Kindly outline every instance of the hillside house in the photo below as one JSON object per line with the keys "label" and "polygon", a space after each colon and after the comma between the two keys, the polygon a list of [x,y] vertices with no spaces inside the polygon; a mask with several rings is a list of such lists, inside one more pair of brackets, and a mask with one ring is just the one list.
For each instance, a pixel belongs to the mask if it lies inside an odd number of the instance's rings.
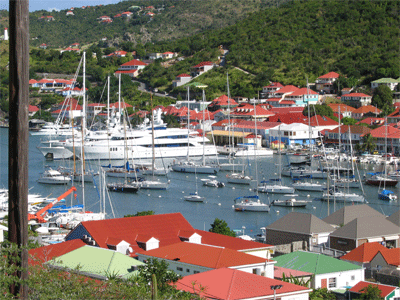
{"label": "hillside house", "polygon": [[118,57],[118,58],[122,57],[126,57],[127,53],[126,51],[120,50],[121,51],[116,51],[109,54],[104,57],[108,58],[113,57]]}
{"label": "hillside house", "polygon": [[323,75],[317,78],[316,83],[315,81],[316,89],[319,91],[323,91],[326,93],[330,94],[334,94],[335,92],[335,88],[334,90],[333,83],[339,78],[339,74],[335,72],[330,72],[328,73]]}
{"label": "hillside house", "polygon": [[208,106],[208,110],[212,111],[214,112],[218,110],[231,111],[235,109],[239,104],[233,99],[225,95],[221,95],[221,96],[213,100]]}
{"label": "hillside house", "polygon": [[272,82],[267,86],[263,86],[262,91],[262,96],[266,98],[270,98],[276,91],[284,87],[281,83],[277,82]]}
{"label": "hillside house", "polygon": [[355,125],[343,125],[332,130],[325,132],[325,143],[339,144],[339,130],[340,132],[340,137],[342,145],[344,149],[349,150],[351,149],[350,144],[350,138],[351,140],[351,144],[354,150],[356,144],[362,143],[362,136],[366,135],[373,130],[365,126]]}
{"label": "hillside house", "polygon": [[87,111],[86,109],[87,117],[90,119],[94,118],[94,117],[100,113],[106,108],[106,104],[102,103],[89,103],[87,106]]}
{"label": "hillside house", "polygon": [[345,103],[356,108],[358,108],[362,106],[366,106],[371,104],[372,98],[372,96],[367,95],[363,93],[349,93],[351,94],[342,95],[341,98],[341,102]]}
{"label": "hillside house", "polygon": [[327,105],[332,109],[334,113],[339,114],[340,112],[341,118],[346,117],[352,117],[352,113],[355,109],[355,108],[345,104],[344,104],[331,103]]}
{"label": "hillside house", "polygon": [[98,18],[97,19],[101,22],[109,23],[112,22],[112,18],[108,16],[104,15],[105,16],[101,16]]}
{"label": "hillside house", "polygon": [[46,22],[55,21],[55,18],[52,16],[42,16],[37,20],[44,21],[48,21]]}
{"label": "hillside house", "polygon": [[173,52],[167,51],[169,52],[166,52],[162,53],[162,58],[165,59],[172,59],[175,55],[175,53]]}
{"label": "hillside house", "polygon": [[[395,126],[389,125],[385,125],[380,127],[379,127],[370,131],[369,133],[370,133],[372,137],[376,138],[375,145],[376,143],[376,149],[379,151],[383,152],[387,151],[389,153],[393,152],[397,154],[400,153],[400,129],[393,127]],[[386,144],[387,148],[385,150],[385,146]]]}
{"label": "hillside house", "polygon": [[395,109],[395,111],[387,116],[387,121],[389,124],[398,123],[400,122],[400,109],[399,107]]}
{"label": "hillside house", "polygon": [[121,15],[122,17],[129,18],[133,15],[133,13],[129,11],[125,11],[127,12],[123,12]]}
{"label": "hillside house", "polygon": [[192,77],[196,77],[210,70],[215,67],[215,64],[209,61],[204,61],[206,62],[202,62],[192,67],[193,71],[192,73]]}
{"label": "hillside house", "polygon": [[270,117],[274,115],[274,113],[272,113],[266,109],[262,108],[260,105],[256,105],[254,110],[254,105],[253,105],[246,103],[242,103],[234,108],[233,112],[231,114],[231,118],[234,118],[248,120],[253,120],[264,121],[268,119]]}
{"label": "hillside house", "polygon": [[273,258],[277,261],[276,266],[301,271],[312,273],[314,274],[311,285],[311,287],[315,289],[320,288],[326,288],[329,290],[333,290],[353,286],[361,280],[364,280],[364,272],[363,268],[357,265],[322,254],[302,251],[297,251]]}
{"label": "hillside house", "polygon": [[150,60],[162,59],[163,58],[162,53],[149,53],[148,56]]}
{"label": "hillside house", "polygon": [[181,73],[183,74],[179,74],[172,83],[173,88],[174,87],[178,87],[183,85],[191,81],[192,77],[189,75],[185,73]]}
{"label": "hillside house", "polygon": [[38,107],[33,105],[29,105],[28,109],[28,113],[29,117],[33,117],[39,110],[39,108]]}
{"label": "hillside house", "polygon": [[72,10],[70,10],[66,12],[66,16],[73,16],[74,14]]}
{"label": "hillside house", "polygon": [[376,107],[371,105],[365,105],[367,106],[363,106],[356,108],[358,109],[353,110],[351,114],[353,119],[360,120],[363,118],[370,117],[378,117],[378,116],[382,111]]}
{"label": "hillside house", "polygon": [[397,79],[387,78],[382,78],[371,82],[371,89],[375,89],[379,86],[381,85],[385,85],[389,87],[391,91],[394,91],[397,86],[398,86],[399,82]]}
{"label": "hillside house", "polygon": [[47,49],[48,45],[47,47],[47,44],[43,43],[38,47],[41,49]]}
{"label": "hillside house", "polygon": [[[318,103],[319,101],[319,94],[314,91],[310,89],[304,88],[300,88],[284,96],[284,101],[280,101],[280,104],[285,101],[291,101],[295,102],[295,106],[299,106],[303,107],[309,104],[314,105]],[[283,90],[278,90],[277,95],[278,93]]]}

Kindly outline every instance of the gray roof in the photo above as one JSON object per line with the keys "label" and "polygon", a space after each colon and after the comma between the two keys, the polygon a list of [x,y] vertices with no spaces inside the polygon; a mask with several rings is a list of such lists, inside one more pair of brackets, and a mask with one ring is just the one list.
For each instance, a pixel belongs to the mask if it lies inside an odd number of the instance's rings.
{"label": "gray roof", "polygon": [[400,226],[400,210],[397,210],[399,211],[392,213],[388,218],[387,216],[387,220],[392,222],[393,223],[398,226]]}
{"label": "gray roof", "polygon": [[386,219],[379,216],[369,216],[367,217],[357,218],[343,226],[331,233],[331,236],[352,239],[368,238],[379,237],[390,235],[400,235],[400,227],[394,224]]}
{"label": "gray roof", "polygon": [[288,232],[292,232],[304,234],[321,233],[329,233],[334,231],[334,227],[328,224],[322,220],[311,214],[307,213],[291,212],[268,226],[265,228],[269,229]]}
{"label": "gray roof", "polygon": [[338,226],[346,224],[358,217],[374,216],[378,216],[385,217],[385,216],[377,211],[366,204],[356,205],[345,206],[323,219],[326,223]]}

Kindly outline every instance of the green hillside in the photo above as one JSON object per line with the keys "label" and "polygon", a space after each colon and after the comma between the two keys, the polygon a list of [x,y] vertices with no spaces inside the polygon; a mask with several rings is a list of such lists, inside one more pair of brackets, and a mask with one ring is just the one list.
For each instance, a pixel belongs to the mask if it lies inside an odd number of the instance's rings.
{"label": "green hillside", "polygon": [[[283,0],[253,0],[249,1],[233,0],[154,0],[150,1],[140,0],[129,0],[103,6],[92,6],[84,8],[74,8],[73,15],[66,15],[67,9],[57,12],[37,11],[30,14],[30,33],[34,40],[30,43],[35,46],[45,43],[53,47],[64,47],[76,42],[83,44],[96,42],[103,38],[107,38],[108,44],[119,43],[123,41],[128,42],[145,44],[149,42],[154,42],[179,38],[192,35],[208,29],[218,29],[235,23],[250,13],[266,8],[268,3],[272,5]],[[103,23],[98,19],[102,16],[112,17],[112,23]],[[129,11],[134,14],[128,18],[114,16]],[[55,21],[48,21],[43,17],[52,16]],[[147,13],[154,13],[153,18]]]}
{"label": "green hillside", "polygon": [[279,81],[285,84],[304,85],[307,77],[312,82],[319,76],[330,71],[335,71],[349,78],[354,78],[364,84],[381,77],[399,78],[400,74],[399,46],[400,26],[398,10],[400,2],[391,0],[374,1],[368,0],[351,0],[323,1],[319,0],[299,1],[295,0],[276,8],[272,8],[258,12],[232,26],[219,30],[212,30],[189,37],[162,44],[164,48],[190,55],[201,49],[216,49],[220,44],[230,50],[227,56],[227,65],[239,67],[267,80]]}

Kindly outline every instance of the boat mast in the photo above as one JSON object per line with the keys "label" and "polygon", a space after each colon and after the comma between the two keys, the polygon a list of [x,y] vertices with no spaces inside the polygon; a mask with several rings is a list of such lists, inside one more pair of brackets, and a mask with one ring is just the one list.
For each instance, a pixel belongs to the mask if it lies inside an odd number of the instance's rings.
{"label": "boat mast", "polygon": [[203,133],[202,131],[203,139],[203,166],[205,166],[205,105],[204,107],[205,99],[205,90],[203,86],[202,93],[202,98],[203,110],[202,108],[203,114],[202,113],[203,121]]}
{"label": "boat mast", "polygon": [[85,210],[85,190],[84,179],[85,169],[84,148],[84,138],[86,127],[86,87],[85,83],[86,79],[86,53],[84,50],[83,55],[83,110],[82,115],[83,113],[82,120],[82,131],[81,152],[81,157],[82,159],[81,164],[82,194],[82,198],[84,210]]}
{"label": "boat mast", "polygon": [[[228,152],[229,158],[231,158],[233,147],[232,148],[231,135],[231,128],[230,111],[230,95],[229,82],[228,71],[227,74],[227,88],[228,106],[228,136],[229,154]],[[234,137],[233,139],[233,144],[234,142]],[[234,164],[233,167],[234,169]]]}
{"label": "boat mast", "polygon": [[151,100],[151,104],[152,120],[152,174],[154,178],[155,161],[155,148],[154,125],[154,111],[153,107],[152,92],[150,95]]}
{"label": "boat mast", "polygon": [[[307,96],[308,114],[308,118],[309,136],[309,146],[310,164],[310,169],[311,181],[312,179],[312,171],[311,173],[312,167],[312,147],[311,143],[312,137],[312,131],[310,117],[310,103],[309,90],[308,77],[307,80]],[[318,117],[315,114],[316,118]]]}
{"label": "boat mast", "polygon": [[256,187],[257,185],[256,192],[257,197],[258,195],[258,176],[257,159],[257,153],[256,155],[257,150],[256,145],[257,147],[257,129],[256,106],[256,102],[254,98],[253,108],[254,106],[254,113],[255,131],[255,137],[254,150],[255,164],[256,182]]}
{"label": "boat mast", "polygon": [[110,127],[110,116],[111,112],[110,107],[110,76],[108,76],[107,82],[108,86],[107,95],[107,141],[108,147],[109,161],[110,167],[111,165],[110,148],[109,144],[110,140],[110,135],[109,131]]}
{"label": "boat mast", "polygon": [[187,89],[187,93],[188,109],[187,118],[188,118],[187,122],[188,132],[188,138],[187,155],[187,160],[189,163],[190,155],[189,157],[190,140],[190,88],[188,84]]}

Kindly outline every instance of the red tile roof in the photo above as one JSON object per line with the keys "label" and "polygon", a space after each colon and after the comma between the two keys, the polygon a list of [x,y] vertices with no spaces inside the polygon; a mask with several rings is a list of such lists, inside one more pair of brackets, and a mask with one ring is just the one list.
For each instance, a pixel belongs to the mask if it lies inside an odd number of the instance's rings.
{"label": "red tile roof", "polygon": [[400,129],[394,128],[393,126],[389,125],[388,126],[382,126],[372,130],[370,132],[371,135],[376,138],[385,138],[386,134],[388,139],[389,138],[395,139],[400,138]]}
{"label": "red tile roof", "polygon": [[268,86],[264,86],[264,88],[275,88],[279,87],[280,88],[284,87],[281,83],[277,82],[271,82]]}
{"label": "red tile roof", "polygon": [[381,284],[377,284],[369,282],[363,281],[361,281],[359,282],[349,290],[350,292],[359,293],[363,293],[362,289],[366,288],[370,285],[378,287],[381,292],[381,297],[385,297],[387,296],[395,290],[397,288],[394,286],[385,285]]}
{"label": "red tile roof", "polygon": [[143,62],[136,59],[134,59],[121,65],[122,66],[147,66],[147,64]]}
{"label": "red tile roof", "polygon": [[279,104],[290,105],[288,104],[293,105],[297,104],[296,103],[295,101],[285,100],[281,100],[283,101],[279,102]]}
{"label": "red tile roof", "polygon": [[340,108],[340,112],[342,113],[348,111],[348,112],[352,112],[356,109],[348,105],[344,104],[331,103],[327,105],[335,112],[338,113],[339,111],[339,106]]}
{"label": "red tile roof", "polygon": [[334,72],[330,72],[326,74],[319,77],[318,78],[318,79],[331,78],[339,78],[340,75],[338,73]]}
{"label": "red tile roof", "polygon": [[[124,108],[133,107],[133,106],[127,103],[123,102],[121,102],[121,108]],[[119,107],[119,102],[114,102],[116,103],[110,103],[110,106],[108,107],[113,108],[119,108],[120,106]]]}
{"label": "red tile roof", "polygon": [[191,76],[185,73],[183,73],[181,74],[175,77],[178,77],[176,78],[187,77],[191,77]]}
{"label": "red tile roof", "polygon": [[250,104],[246,103],[245,104],[241,104],[235,108],[235,109],[231,114],[231,115],[238,116],[255,116],[253,115],[260,116],[272,116],[275,114],[259,106],[256,106],[256,113],[254,113],[254,106]]}
{"label": "red tile roof", "polygon": [[213,100],[211,104],[208,106],[228,106],[228,104],[233,106],[237,106],[238,104],[234,99],[230,98],[229,99],[227,95],[221,95],[221,96]]}
{"label": "red tile roof", "polygon": [[396,108],[394,112],[388,115],[388,117],[398,117],[400,114],[400,108]]}
{"label": "red tile roof", "polygon": [[[314,115],[316,116],[311,117],[310,120],[310,125],[314,127],[317,126],[333,126],[337,125],[338,127],[339,123],[338,122],[326,116]],[[308,117],[305,122],[306,125],[308,125]]]}
{"label": "red tile roof", "polygon": [[380,251],[386,262],[390,265],[392,265],[398,267],[400,266],[400,248],[396,248],[388,249],[387,248],[380,250]]}
{"label": "red tile roof", "polygon": [[388,249],[376,241],[372,243],[365,243],[360,246],[359,246],[343,256],[339,259],[358,262],[363,263],[369,263],[372,259],[378,252],[378,251]]}
{"label": "red tile roof", "polygon": [[304,107],[273,107],[269,110],[272,112],[276,114],[291,113],[302,113],[304,109]]}
{"label": "red tile roof", "polygon": [[[310,89],[305,88],[301,88],[294,91],[294,92],[289,95],[292,96],[301,96],[309,94],[310,95],[318,95],[318,93]],[[278,93],[282,91],[282,89],[278,91]]]}
{"label": "red tile roof", "polygon": [[148,236],[152,236],[159,240],[161,247],[180,242],[178,235],[179,230],[195,230],[180,213],[173,213],[171,214],[166,214],[145,216],[102,220],[96,221],[90,221],[82,222],[81,224],[101,248],[107,248],[106,241],[109,237],[120,238],[131,243],[135,242],[138,235],[143,234]]}
{"label": "red tile roof", "polygon": [[178,258],[180,262],[188,264],[200,266],[215,269],[255,264],[260,264],[271,261],[271,260],[244,253],[239,252],[231,249],[201,244],[185,242],[178,243],[143,252],[141,254],[172,261]]}
{"label": "red tile roof", "polygon": [[342,95],[342,97],[372,97],[372,96],[362,93],[352,93],[348,94]]}
{"label": "red tile roof", "polygon": [[106,105],[107,104],[99,103],[90,103],[86,106],[91,107],[105,107]]}
{"label": "red tile roof", "polygon": [[273,116],[269,117],[269,121],[272,122],[279,122],[287,124],[297,123],[301,123],[305,124],[306,121],[308,125],[308,118],[306,117],[300,112],[301,113],[280,113],[276,114]]}
{"label": "red tile roof", "polygon": [[356,123],[356,125],[363,123],[363,124],[374,125],[380,125],[384,124],[385,120],[384,118],[376,118],[371,117],[367,118]]}
{"label": "red tile roof", "polygon": [[[353,134],[359,134],[363,135],[371,132],[373,130],[365,126],[355,125],[341,125],[340,128],[341,133],[348,133],[350,126],[350,133]],[[332,130],[329,130],[328,133],[339,133],[339,125],[338,127]]]}
{"label": "red tile roof", "polygon": [[213,64],[212,62],[208,61],[204,62],[202,62],[197,65],[193,66],[193,68],[200,68],[204,66],[212,66]]}
{"label": "red tile roof", "polygon": [[116,74],[129,74],[138,72],[138,70],[136,69],[132,70],[118,70],[115,72],[113,73]]}
{"label": "red tile roof", "polygon": [[382,111],[379,109],[371,105],[366,105],[368,106],[362,106],[354,110],[352,113],[357,114],[355,113],[360,114],[360,113],[365,114],[371,112],[375,114],[380,114]]}
{"label": "red tile roof", "polygon": [[39,108],[37,106],[29,105],[28,110],[30,112],[34,112],[39,111]]}
{"label": "red tile roof", "polygon": [[[272,299],[274,292],[270,287],[273,285],[281,285],[282,289],[276,290],[276,294],[280,299],[280,295],[294,293],[294,292],[298,293],[304,291],[305,293],[311,291],[311,289],[290,283],[284,282],[266,277],[228,268],[221,268],[218,269],[187,276],[179,280],[174,284],[178,290],[182,290],[187,292],[199,294],[202,298],[209,299],[228,300],[251,299]],[[199,292],[200,287],[206,287],[204,291]]]}
{"label": "red tile roof", "polygon": [[60,256],[86,245],[81,239],[77,239],[73,240],[41,247],[29,250],[29,256],[30,254],[29,263],[32,264],[36,264],[40,262],[46,262]]}
{"label": "red tile roof", "polygon": [[30,84],[38,83],[39,82],[33,79],[30,79],[29,81],[29,85]]}
{"label": "red tile roof", "polygon": [[288,85],[276,91],[275,94],[282,94],[291,93],[296,91],[300,88],[295,87],[297,86],[290,85]]}

